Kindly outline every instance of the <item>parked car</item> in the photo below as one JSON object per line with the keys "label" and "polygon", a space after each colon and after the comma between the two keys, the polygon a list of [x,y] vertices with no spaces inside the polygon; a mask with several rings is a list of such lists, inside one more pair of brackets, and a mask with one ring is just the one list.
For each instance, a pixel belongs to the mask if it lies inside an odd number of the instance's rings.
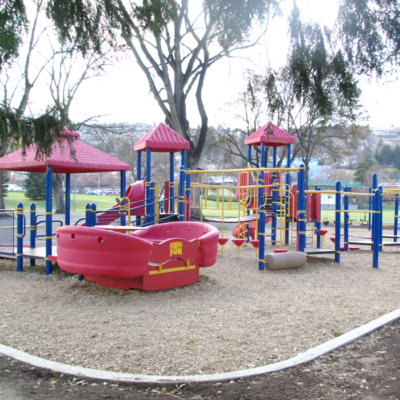
{"label": "parked car", "polygon": [[114,191],[111,189],[104,189],[103,191],[103,195],[114,195]]}
{"label": "parked car", "polygon": [[94,191],[88,191],[87,190],[86,195],[96,195],[98,194]]}
{"label": "parked car", "polygon": [[103,194],[101,190],[94,190],[95,194],[98,195],[102,195]]}
{"label": "parked car", "polygon": [[91,191],[91,187],[85,187],[84,190],[85,194],[87,191]]}

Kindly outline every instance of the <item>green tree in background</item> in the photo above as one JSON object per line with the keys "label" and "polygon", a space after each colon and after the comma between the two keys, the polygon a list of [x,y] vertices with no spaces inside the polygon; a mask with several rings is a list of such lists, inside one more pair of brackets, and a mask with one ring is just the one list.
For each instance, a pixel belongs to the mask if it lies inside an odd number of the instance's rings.
{"label": "green tree in background", "polygon": [[389,70],[394,70],[399,64],[400,38],[400,0],[340,0],[340,5],[338,18],[339,36],[349,60],[357,69],[359,73],[370,73],[375,72],[379,77]]}
{"label": "green tree in background", "polygon": [[24,193],[27,198],[34,200],[44,200],[46,196],[46,175],[39,173],[28,173],[25,182],[25,186],[26,192]]}
{"label": "green tree in background", "polygon": [[367,148],[364,152],[363,157],[359,162],[357,165],[354,177],[355,181],[360,182],[364,184],[371,181],[371,170],[374,164],[373,156],[371,150]]}
{"label": "green tree in background", "polygon": [[3,183],[3,196],[6,197],[8,193],[8,190],[6,186],[10,179],[9,172],[5,171],[2,171]]}

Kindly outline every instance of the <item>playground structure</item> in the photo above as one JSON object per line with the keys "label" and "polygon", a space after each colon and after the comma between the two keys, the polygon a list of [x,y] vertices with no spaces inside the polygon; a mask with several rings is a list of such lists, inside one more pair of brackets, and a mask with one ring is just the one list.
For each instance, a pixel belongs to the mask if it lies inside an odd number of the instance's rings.
{"label": "playground structure", "polygon": [[[215,240],[223,247],[230,239],[224,236],[224,223],[236,223],[233,232],[233,243],[238,247],[251,245],[255,248],[259,270],[275,262],[265,252],[266,238],[270,238],[272,246],[276,246],[278,251],[285,252],[284,246],[295,246],[298,251],[307,255],[318,254],[335,254],[335,262],[340,262],[340,252],[353,249],[349,245],[371,246],[373,250],[373,267],[378,268],[378,256],[383,246],[398,245],[398,205],[400,190],[383,190],[378,184],[376,174],[368,193],[350,192],[346,186],[342,191],[341,183],[337,182],[334,189],[306,189],[304,177],[304,165],[293,169],[290,163],[292,136],[269,123],[248,137],[245,142],[248,147],[248,168],[234,170],[210,171],[191,171],[185,169],[185,152],[189,147],[189,143],[162,123],[158,125],[136,143],[134,149],[138,152],[137,181],[126,188],[125,171],[131,167],[103,153],[97,155],[105,162],[92,165],[82,159],[89,152],[92,160],[93,148],[85,144],[83,150],[76,132],[64,132],[76,138],[73,142],[80,164],[70,158],[67,144],[55,151],[56,155],[40,162],[33,159],[34,149],[27,152],[32,161],[21,164],[21,154],[17,151],[0,159],[0,169],[46,172],[47,183],[45,252],[46,274],[51,274],[51,262],[58,262],[61,267],[101,284],[123,288],[124,284],[118,279],[135,279],[124,285],[149,290],[163,286],[143,280],[143,274],[154,275],[151,269],[144,270],[144,260],[140,259],[134,276],[117,277],[113,268],[108,268],[108,275],[99,275],[100,271],[86,270],[80,261],[73,265],[68,251],[64,251],[65,232],[71,235],[69,198],[70,192],[70,173],[107,171],[116,169],[121,171],[121,197],[115,206],[105,211],[97,210],[96,204],[86,205],[86,217],[76,222],[85,226],[72,228],[88,241],[107,235],[107,247],[112,255],[111,247],[120,240],[132,244],[137,237],[147,241],[146,248],[153,246],[154,252],[146,252],[147,262],[163,265],[169,263],[177,274],[183,276],[183,267],[188,275],[188,266],[194,264],[198,280],[198,267],[209,266],[209,262],[202,264],[201,255],[192,259],[185,250],[178,260],[187,266],[174,267],[179,262],[174,258],[168,258],[167,245],[169,241],[177,239],[188,248],[192,247],[191,241],[201,242],[199,234],[174,236],[177,232],[175,228],[162,238],[167,244],[155,252],[154,247],[160,244],[154,233],[168,222],[177,220],[176,227],[191,221],[191,210],[200,211],[200,222],[214,221],[221,222],[221,236]],[[22,271],[22,257],[30,257],[32,266],[37,253],[35,242],[38,238],[37,227],[42,221],[37,220],[35,205],[31,204],[30,225],[26,224],[23,213],[23,205],[19,204],[17,210],[2,210],[5,214],[11,212],[16,219],[17,241],[16,257],[18,271]],[[51,197],[52,172],[66,173],[66,204],[65,225],[57,230],[57,247],[52,248],[53,227]],[[368,198],[369,209],[361,211],[368,215],[368,224],[373,236],[365,241],[354,241],[349,234],[350,217],[353,211],[349,209],[348,199],[354,196]],[[335,197],[335,249],[323,249],[323,243],[326,231],[321,229],[321,193]],[[164,183],[165,198],[161,199],[158,185],[151,180],[151,152],[170,152],[170,180]],[[382,199],[385,194],[395,198],[395,206],[393,242],[382,242]],[[261,147],[261,164],[259,168],[251,168],[251,146]],[[287,160],[285,167],[277,167],[277,147],[286,146]],[[181,166],[179,170],[179,180],[175,180],[174,157],[175,152],[181,152]],[[265,147],[273,147],[273,159],[271,168],[266,165]],[[141,152],[146,152],[146,177],[142,180]],[[28,227],[30,234],[30,248],[24,250],[22,241]],[[209,184],[206,177],[212,175],[221,177],[222,185]],[[237,176],[237,184],[232,186],[225,185],[226,176]],[[214,208],[222,216],[218,219],[211,219],[206,214]],[[175,280],[176,285],[190,284],[192,277]],[[211,202],[208,198],[210,190],[216,191],[216,201]],[[341,235],[341,216],[344,212],[344,233]],[[104,232],[100,234],[91,227],[101,226]],[[193,174],[198,174],[198,182],[190,182]],[[216,245],[203,248],[213,252],[217,249]],[[164,254],[164,259],[157,258],[156,252]],[[107,257],[99,257],[98,262],[106,260],[112,260]],[[268,222],[271,226],[270,235],[266,231]],[[79,260],[79,253],[73,253],[75,259]],[[291,185],[293,177],[298,183]],[[297,267],[303,262],[299,257]],[[341,236],[345,238],[341,247]],[[90,245],[84,252],[90,251]],[[284,253],[279,259],[285,259]],[[160,276],[167,276],[164,271]]]}

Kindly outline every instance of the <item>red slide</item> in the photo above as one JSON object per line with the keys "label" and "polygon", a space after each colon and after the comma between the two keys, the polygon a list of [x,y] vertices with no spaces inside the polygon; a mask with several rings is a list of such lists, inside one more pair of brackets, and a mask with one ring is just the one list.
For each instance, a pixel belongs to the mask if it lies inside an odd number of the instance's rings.
{"label": "red slide", "polygon": [[[141,216],[145,214],[145,201],[144,203],[145,195],[145,181],[138,181],[128,186],[125,197],[127,197],[130,201],[131,213],[130,211],[131,216],[136,215]],[[96,225],[107,225],[115,221],[121,215],[116,211],[119,210],[119,205],[117,204],[110,209],[103,213],[96,216]]]}

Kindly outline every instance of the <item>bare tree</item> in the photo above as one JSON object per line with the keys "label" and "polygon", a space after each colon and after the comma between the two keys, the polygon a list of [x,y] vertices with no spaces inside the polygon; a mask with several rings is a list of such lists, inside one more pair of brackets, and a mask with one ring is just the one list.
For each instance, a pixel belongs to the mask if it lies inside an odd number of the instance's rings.
{"label": "bare tree", "polygon": [[[89,79],[104,73],[104,69],[108,62],[108,57],[109,51],[100,55],[93,52],[88,54],[84,60],[81,55],[74,46],[68,48],[63,45],[58,49],[54,47],[50,40],[49,41],[52,51],[51,63],[47,69],[49,77],[49,87],[54,106],[60,116],[62,125],[67,125],[70,121],[70,107],[79,89],[84,82]],[[65,207],[64,203],[63,186],[64,175],[57,174],[54,179],[54,193],[56,208],[56,213],[64,213]]]}

